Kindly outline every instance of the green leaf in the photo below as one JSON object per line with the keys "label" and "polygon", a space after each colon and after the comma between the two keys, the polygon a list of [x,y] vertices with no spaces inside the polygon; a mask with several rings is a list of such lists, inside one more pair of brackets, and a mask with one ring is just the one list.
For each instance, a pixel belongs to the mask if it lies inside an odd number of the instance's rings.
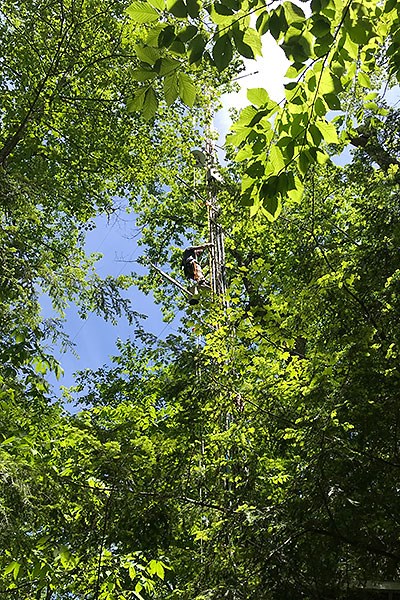
{"label": "green leaf", "polygon": [[167,7],[168,11],[176,17],[179,18],[187,18],[188,14],[188,12],[187,7],[183,1],[184,0],[167,0]]}
{"label": "green leaf", "polygon": [[254,59],[254,51],[249,45],[244,42],[244,32],[236,26],[232,29],[233,39],[237,50],[240,54],[246,58]]}
{"label": "green leaf", "polygon": [[218,2],[214,2],[214,8],[217,13],[221,15],[230,16],[234,15],[234,9],[223,4]]}
{"label": "green leaf", "polygon": [[137,23],[142,23],[140,24],[149,23],[158,20],[160,15],[150,4],[146,2],[136,1],[131,4],[126,10],[129,16]]}
{"label": "green leaf", "polygon": [[324,102],[321,98],[317,97],[315,102],[314,107],[315,114],[318,116],[324,116],[327,112],[327,108]]}
{"label": "green leaf", "polygon": [[260,35],[255,29],[249,27],[245,30],[243,38],[243,42],[251,48],[253,52],[254,56],[262,56],[262,43]]}
{"label": "green leaf", "polygon": [[192,64],[196,62],[202,58],[206,44],[206,41],[202,34],[198,34],[191,40],[188,45],[188,49],[189,63]]}
{"label": "green leaf", "polygon": [[128,571],[130,579],[133,580],[136,578],[137,574],[137,572],[134,566],[133,565],[129,565]]}
{"label": "green leaf", "polygon": [[384,8],[384,12],[387,13],[391,12],[397,5],[398,1],[399,0],[386,0]]}
{"label": "green leaf", "polygon": [[320,129],[313,123],[309,125],[309,131],[312,139],[315,146],[319,146],[322,140],[323,135]]}
{"label": "green leaf", "polygon": [[226,140],[227,144],[231,144],[237,146],[239,146],[248,136],[251,133],[252,129],[248,127],[239,127],[234,130],[234,132],[228,134],[226,138]]}
{"label": "green leaf", "polygon": [[291,79],[297,78],[305,69],[307,67],[302,63],[295,63],[291,65],[290,65],[285,74],[285,77]]}
{"label": "green leaf", "polygon": [[170,75],[166,76],[164,80],[164,95],[168,106],[172,105],[177,98],[179,94],[178,85],[178,80],[177,73],[175,72]]}
{"label": "green leaf", "polygon": [[258,193],[258,197],[261,204],[263,208],[266,212],[266,215],[270,221],[274,221],[279,215],[281,209],[281,205],[279,199],[279,177],[275,175],[270,177],[267,181],[263,183]]}
{"label": "green leaf", "polygon": [[162,580],[164,580],[165,574],[165,570],[161,562],[158,561],[156,567],[156,573],[158,577]]}
{"label": "green leaf", "polygon": [[358,74],[357,78],[358,82],[362,87],[371,89],[371,81],[367,73],[360,71]]}
{"label": "green leaf", "polygon": [[317,38],[314,47],[314,52],[317,57],[323,57],[327,55],[331,49],[334,40],[333,36],[330,32],[322,37]]}
{"label": "green leaf", "polygon": [[294,177],[292,172],[287,172],[285,171],[279,174],[278,183],[278,190],[282,195],[283,197],[287,192],[287,191],[294,188],[295,186]]}
{"label": "green leaf", "polygon": [[167,57],[161,59],[156,65],[158,72],[160,76],[165,76],[170,74],[178,69],[181,65],[181,61],[171,58]]}
{"label": "green leaf", "polygon": [[225,34],[218,39],[215,44],[212,51],[213,59],[218,71],[223,71],[230,63],[232,59],[233,53],[232,45],[231,40],[228,34]]}
{"label": "green leaf", "polygon": [[70,566],[71,562],[72,555],[66,546],[62,545],[59,549],[59,554],[62,566],[66,569]]}
{"label": "green leaf", "polygon": [[279,196],[275,196],[271,197],[267,197],[263,200],[262,204],[263,212],[267,216],[268,220],[272,222],[277,219],[281,211],[281,202]]}
{"label": "green leaf", "polygon": [[331,23],[327,18],[321,15],[315,15],[313,18],[313,24],[311,28],[312,34],[317,38],[322,38],[327,35],[330,31]]}
{"label": "green leaf", "polygon": [[127,101],[127,108],[128,112],[139,111],[142,109],[145,97],[145,95],[147,88],[141,88],[134,96],[133,98]]}
{"label": "green leaf", "polygon": [[252,179],[256,180],[257,179],[261,179],[265,173],[265,165],[261,162],[257,161],[248,165],[245,171],[245,173],[249,175]]}
{"label": "green leaf", "polygon": [[321,76],[319,83],[319,92],[324,95],[327,94],[332,94],[330,93],[341,91],[340,81],[338,83],[338,78],[333,75],[328,69],[324,69]]}
{"label": "green leaf", "polygon": [[281,17],[281,9],[279,6],[277,9],[271,12],[269,19],[269,29],[272,36],[277,40],[279,39],[281,32],[286,24]]}
{"label": "green leaf", "polygon": [[256,23],[256,28],[258,32],[261,36],[265,34],[269,29],[269,14],[266,10],[258,16]]}
{"label": "green leaf", "polygon": [[255,202],[255,200],[252,196],[251,191],[251,189],[247,189],[241,194],[240,199],[240,205],[246,207],[253,206]]}
{"label": "green leaf", "polygon": [[253,151],[250,145],[247,144],[239,150],[235,156],[235,160],[236,162],[240,162],[248,159],[253,156]]}
{"label": "green leaf", "polygon": [[330,94],[324,94],[324,99],[326,103],[331,110],[340,110],[341,106],[340,101],[337,95],[329,93]]}
{"label": "green leaf", "polygon": [[287,192],[288,197],[294,202],[299,203],[302,199],[304,191],[304,186],[303,184],[298,177],[294,177],[294,183],[295,187]]}
{"label": "green leaf", "polygon": [[316,160],[318,164],[324,165],[328,162],[330,157],[329,156],[324,150],[318,148],[316,154]]}
{"label": "green leaf", "polygon": [[289,1],[285,1],[282,6],[283,8],[287,23],[289,26],[293,23],[302,23],[305,19],[305,15],[303,11],[300,7]]}
{"label": "green leaf", "polygon": [[166,48],[170,47],[173,42],[175,41],[176,37],[175,27],[171,25],[168,25],[168,26],[162,29],[159,34],[157,38],[158,45],[161,47],[165,47]]}
{"label": "green leaf", "polygon": [[189,25],[180,31],[180,32],[177,37],[183,42],[186,43],[196,35],[198,31],[197,27],[193,25]]}
{"label": "green leaf", "polygon": [[184,44],[181,40],[177,39],[170,44],[170,51],[176,54],[183,56],[186,54],[186,49]]}
{"label": "green leaf", "polygon": [[151,46],[155,48],[159,48],[159,37],[162,32],[165,28],[164,24],[157,23],[159,24],[155,25],[148,29],[147,35],[146,38],[143,38],[143,43],[144,41],[146,45]]}
{"label": "green leaf", "polygon": [[364,19],[360,19],[356,24],[352,24],[352,26],[348,27],[348,33],[351,40],[358,45],[362,45],[367,44],[371,36],[372,32],[372,26],[369,20]]}
{"label": "green leaf", "polygon": [[247,90],[247,97],[250,102],[255,106],[260,107],[268,102],[269,102],[269,97],[268,93],[265,89],[261,88],[252,88]]}
{"label": "green leaf", "polygon": [[158,75],[155,71],[143,69],[134,69],[130,71],[131,76],[137,81],[144,81],[148,80],[153,79]]}
{"label": "green leaf", "polygon": [[283,156],[281,151],[278,146],[274,145],[271,148],[269,155],[268,160],[272,165],[276,174],[278,172],[285,167],[285,164]]}
{"label": "green leaf", "polygon": [[21,565],[17,561],[13,561],[7,565],[3,572],[4,575],[8,575],[8,574],[12,573],[14,580],[18,577],[19,570]]}
{"label": "green leaf", "polygon": [[332,143],[337,144],[339,140],[338,139],[337,132],[334,124],[330,122],[324,121],[316,121],[315,125],[321,133],[324,140],[328,144]]}
{"label": "green leaf", "polygon": [[187,5],[188,13],[191,18],[195,19],[199,17],[200,9],[200,4],[199,0],[187,0]]}
{"label": "green leaf", "polygon": [[228,7],[236,11],[239,11],[241,5],[239,0],[223,0],[223,3]]}
{"label": "green leaf", "polygon": [[154,117],[156,113],[158,106],[158,101],[155,92],[151,86],[146,92],[145,96],[142,110],[143,118],[147,121]]}
{"label": "green leaf", "polygon": [[302,174],[306,174],[311,164],[313,163],[313,159],[311,155],[308,150],[303,150],[299,155],[298,161],[298,165],[300,170]]}
{"label": "green leaf", "polygon": [[147,46],[136,44],[135,49],[137,56],[141,61],[150,65],[154,65],[154,64],[160,57],[160,51],[150,46]]}
{"label": "green leaf", "polygon": [[285,41],[280,45],[288,58],[296,62],[303,62],[307,60],[310,56],[311,52],[311,48],[309,40],[303,35],[293,35],[287,39],[285,35]]}
{"label": "green leaf", "polygon": [[150,561],[149,566],[149,573],[152,575],[156,574],[160,579],[164,580],[165,572],[165,570],[161,562],[154,560],[154,559]]}
{"label": "green leaf", "polygon": [[155,8],[156,9],[162,11],[165,9],[165,0],[147,0],[149,4]]}
{"label": "green leaf", "polygon": [[252,106],[248,106],[241,110],[241,111],[239,115],[239,119],[236,122],[233,127],[236,129],[239,126],[245,126],[249,125],[254,118],[258,113],[257,109]]}
{"label": "green leaf", "polygon": [[192,82],[191,78],[187,74],[183,73],[178,73],[178,83],[179,95],[183,102],[190,108],[192,108],[194,104],[196,96],[196,89]]}

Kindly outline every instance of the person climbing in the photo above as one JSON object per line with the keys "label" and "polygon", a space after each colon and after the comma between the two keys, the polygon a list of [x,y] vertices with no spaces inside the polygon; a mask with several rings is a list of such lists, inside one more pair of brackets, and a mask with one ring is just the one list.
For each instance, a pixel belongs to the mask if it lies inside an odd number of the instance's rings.
{"label": "person climbing", "polygon": [[189,279],[194,280],[199,286],[206,287],[210,287],[210,285],[207,281],[204,275],[200,264],[198,259],[201,254],[206,248],[210,248],[212,245],[211,243],[207,243],[202,245],[196,246],[191,246],[184,250],[182,259],[182,263],[185,276]]}

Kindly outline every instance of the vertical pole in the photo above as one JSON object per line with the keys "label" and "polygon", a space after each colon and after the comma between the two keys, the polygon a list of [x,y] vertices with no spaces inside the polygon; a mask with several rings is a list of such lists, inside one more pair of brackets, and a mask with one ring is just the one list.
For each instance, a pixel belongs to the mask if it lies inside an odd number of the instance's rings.
{"label": "vertical pole", "polygon": [[223,230],[218,221],[220,208],[217,201],[217,190],[216,186],[217,182],[214,176],[216,172],[215,150],[211,138],[207,138],[206,143],[207,171],[208,203],[208,216],[209,240],[212,244],[210,258],[211,287],[215,295],[222,297],[222,301],[225,307],[226,282],[225,263],[224,236]]}

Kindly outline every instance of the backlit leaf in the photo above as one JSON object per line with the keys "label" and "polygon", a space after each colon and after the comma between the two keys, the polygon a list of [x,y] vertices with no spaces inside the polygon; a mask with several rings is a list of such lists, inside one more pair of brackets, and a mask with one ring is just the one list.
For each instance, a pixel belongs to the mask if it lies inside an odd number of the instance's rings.
{"label": "backlit leaf", "polygon": [[139,111],[142,109],[145,97],[146,89],[148,88],[142,88],[135,94],[133,98],[127,101],[127,108],[128,112]]}
{"label": "backlit leaf", "polygon": [[179,95],[183,102],[190,108],[192,108],[194,104],[196,96],[196,89],[192,82],[191,78],[187,74],[183,73],[178,73],[178,83]]}
{"label": "backlit leaf", "polygon": [[142,110],[143,118],[147,121],[151,119],[155,116],[158,106],[158,101],[155,92],[151,86],[145,94],[143,106]]}
{"label": "backlit leaf", "polygon": [[148,3],[156,9],[160,10],[161,11],[165,9],[165,0],[148,0]]}
{"label": "backlit leaf", "polygon": [[133,69],[131,72],[132,77],[137,81],[144,81],[148,80],[153,79],[157,76],[157,73],[151,70],[139,69]]}
{"label": "backlit leaf", "polygon": [[135,1],[125,10],[135,23],[147,23],[155,21],[159,19],[159,14],[148,2]]}
{"label": "backlit leaf", "polygon": [[334,124],[330,122],[322,121],[317,121],[316,126],[321,133],[323,138],[326,143],[338,143],[338,138],[336,129]]}
{"label": "backlit leaf", "polygon": [[225,34],[218,39],[215,44],[212,51],[213,59],[216,66],[219,71],[223,71],[230,63],[231,59],[232,61],[233,52],[231,40],[228,34]]}
{"label": "backlit leaf", "polygon": [[168,106],[172,105],[177,98],[179,94],[178,85],[178,80],[177,73],[173,72],[172,74],[168,75],[164,78],[164,95]]}
{"label": "backlit leaf", "polygon": [[150,46],[146,46],[137,44],[135,47],[135,50],[138,57],[142,62],[152,65],[160,58],[160,51]]}
{"label": "backlit leaf", "polygon": [[362,87],[367,88],[371,88],[371,81],[367,73],[360,71],[357,76],[358,82]]}
{"label": "backlit leaf", "polygon": [[269,96],[267,91],[263,88],[251,88],[247,90],[247,97],[249,101],[255,106],[259,107],[265,104],[269,101]]}
{"label": "backlit leaf", "polygon": [[254,56],[262,56],[262,44],[260,35],[255,29],[248,27],[244,33],[243,42],[251,48],[253,52]]}

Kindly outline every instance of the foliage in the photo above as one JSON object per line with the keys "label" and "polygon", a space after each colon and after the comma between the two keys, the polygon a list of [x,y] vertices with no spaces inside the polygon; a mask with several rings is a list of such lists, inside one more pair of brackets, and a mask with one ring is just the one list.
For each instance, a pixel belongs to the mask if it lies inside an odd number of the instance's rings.
{"label": "foliage", "polygon": [[[115,535],[115,524],[121,521],[124,504],[122,491],[129,492],[130,478],[135,478],[146,465],[145,456],[151,456],[151,448],[146,435],[146,413],[141,420],[135,409],[136,430],[126,422],[127,412],[125,407],[89,413],[83,413],[75,419],[63,414],[58,406],[39,406],[21,394],[11,397],[2,392],[1,409],[2,418],[0,456],[2,479],[1,509],[2,519],[0,534],[2,542],[1,567],[2,592],[10,598],[64,598],[77,597],[110,599],[117,598],[141,598],[141,591],[150,592],[164,579],[165,569],[169,567],[154,555],[150,558],[133,546],[127,530],[125,539]],[[115,440],[113,430],[107,431],[110,421],[116,428],[123,415],[125,435],[120,429],[119,441]],[[137,446],[141,437],[143,445]]]}
{"label": "foliage", "polygon": [[[399,68],[397,47],[398,7],[391,0],[382,5],[313,1],[309,18],[288,1],[275,7],[232,1],[204,6],[193,0],[133,2],[126,16],[121,2],[22,2],[4,4],[0,27],[4,43],[3,82],[1,204],[0,383],[0,592],[10,598],[44,600],[219,599],[352,598],[366,581],[397,580],[400,554],[396,474],[399,464],[398,354],[399,350],[399,178],[398,115],[372,96],[361,98],[353,83],[367,91],[376,60],[386,56],[393,74]],[[49,402],[48,370],[61,370],[43,344],[49,329],[58,337],[58,324],[46,324],[40,315],[39,294],[46,291],[61,314],[68,302],[77,301],[82,314],[95,309],[114,319],[125,306],[117,290],[131,284],[134,278],[100,280],[83,249],[84,233],[98,212],[112,212],[120,196],[129,196],[131,210],[137,211],[146,260],[169,265],[177,278],[182,246],[189,238],[204,240],[207,229],[207,182],[191,153],[210,117],[207,99],[238,68],[237,53],[247,58],[258,54],[264,32],[271,31],[292,62],[285,106],[274,105],[262,88],[247,92],[252,107],[243,110],[229,140],[241,150],[223,170],[218,195],[221,208],[218,218],[225,232],[228,287],[225,310],[218,298],[203,299],[200,307],[186,307],[181,332],[161,342],[138,328],[133,338],[121,343],[113,365],[79,374],[67,397],[81,406],[78,415],[65,414],[58,402]],[[185,305],[178,292],[152,274],[138,283],[174,314]],[[326,159],[349,139],[355,148],[351,163],[342,169]],[[344,109],[348,102],[340,140],[327,110]],[[253,219],[244,218],[238,196],[251,206]],[[145,124],[131,112],[144,109]],[[255,30],[250,27],[250,13],[257,15]],[[194,98],[193,76],[199,88]]]}
{"label": "foliage", "polygon": [[[296,200],[302,197],[304,179],[312,165],[327,163],[330,148],[342,149],[350,141],[355,123],[349,112],[349,98],[358,94],[365,98],[356,120],[362,123],[365,110],[377,110],[375,72],[382,63],[395,81],[399,79],[400,59],[397,40],[400,21],[398,3],[388,0],[383,4],[374,0],[354,1],[312,0],[307,18],[301,7],[288,1],[266,5],[258,0],[202,3],[178,1],[166,3],[148,1],[133,2],[127,12],[134,21],[146,24],[143,46],[158,60],[144,60],[150,78],[163,77],[166,101],[171,104],[177,96],[182,67],[189,63],[194,79],[205,63],[211,63],[218,71],[225,71],[237,54],[245,58],[255,58],[262,53],[262,36],[269,32],[290,60],[284,100],[281,104],[271,100],[265,88],[248,89],[250,105],[241,111],[226,142],[238,150],[236,160],[245,163],[241,187],[241,204],[262,210],[268,219],[274,220],[280,213],[282,199]],[[173,61],[171,72],[162,68],[163,61]],[[134,105],[135,110],[147,109],[146,101]],[[334,117],[331,111],[341,111]],[[255,30],[251,25],[255,19]]]}
{"label": "foliage", "polygon": [[46,294],[62,320],[66,307],[72,302],[76,303],[83,318],[93,311],[112,321],[125,315],[132,324],[139,316],[123,295],[133,280],[127,277],[101,279],[94,270],[98,256],[86,257],[84,249],[86,232],[95,226],[94,219],[99,214],[118,215],[133,200],[140,200],[145,191],[157,197],[190,154],[190,147],[199,137],[202,116],[185,115],[183,105],[146,125],[128,113],[126,100],[138,87],[130,73],[136,40],[141,28],[131,25],[121,2],[93,2],[22,0],[2,3],[0,28],[2,43],[1,79],[0,172],[1,201],[0,214],[2,229],[0,237],[1,265],[0,318],[3,336],[0,341],[2,360],[16,370],[41,357],[44,339],[63,339],[60,321],[42,319],[39,302],[40,294]]}
{"label": "foliage", "polygon": [[[108,531],[115,544],[112,552],[115,560],[133,547],[146,556],[168,557],[167,587],[153,589],[156,598],[337,598],[356,597],[365,580],[389,580],[398,578],[399,532],[396,518],[397,492],[392,483],[398,466],[398,330],[397,255],[399,243],[397,165],[390,166],[388,173],[376,168],[363,149],[355,152],[353,162],[344,168],[326,164],[308,173],[305,187],[306,203],[286,203],[279,220],[272,225],[259,214],[251,220],[239,219],[240,209],[230,194],[222,192],[223,208],[220,218],[225,228],[230,306],[226,312],[216,302],[188,310],[183,332],[161,343],[138,331],[138,342],[121,343],[115,366],[81,374],[74,396],[89,408],[77,417],[77,424],[91,422],[101,439],[106,462],[91,454],[85,460],[71,443],[67,477],[77,481],[93,472],[99,486],[115,485],[113,522]],[[160,232],[165,214],[159,212]],[[89,446],[98,447],[91,436]]]}
{"label": "foliage", "polygon": [[[156,553],[145,554],[130,544],[116,556],[113,538],[104,539],[103,531],[113,499],[107,482],[96,488],[96,468],[103,472],[116,449],[112,444],[103,451],[98,436],[101,425],[91,433],[90,416],[74,420],[53,403],[47,377],[51,370],[59,377],[63,371],[48,346],[49,341],[69,345],[61,324],[66,307],[74,301],[82,318],[94,311],[115,322],[124,313],[130,323],[137,323],[138,314],[122,294],[133,281],[127,277],[101,279],[94,268],[98,255],[85,256],[85,234],[95,226],[94,219],[100,214],[114,215],[129,203],[130,197],[139,200],[145,187],[155,198],[181,165],[200,136],[201,116],[186,115],[183,105],[146,125],[128,113],[125,100],[136,91],[136,84],[130,75],[136,33],[125,15],[123,3],[25,0],[2,3],[0,23],[2,46],[1,74],[0,167],[1,208],[0,347],[1,475],[0,498],[2,549],[0,558],[2,574],[1,593],[14,598],[71,598],[71,594],[97,598],[136,597],[151,590],[163,578],[166,567]],[[41,302],[46,294],[61,319],[45,319],[41,313]],[[67,461],[79,466],[75,479],[65,473]]]}

